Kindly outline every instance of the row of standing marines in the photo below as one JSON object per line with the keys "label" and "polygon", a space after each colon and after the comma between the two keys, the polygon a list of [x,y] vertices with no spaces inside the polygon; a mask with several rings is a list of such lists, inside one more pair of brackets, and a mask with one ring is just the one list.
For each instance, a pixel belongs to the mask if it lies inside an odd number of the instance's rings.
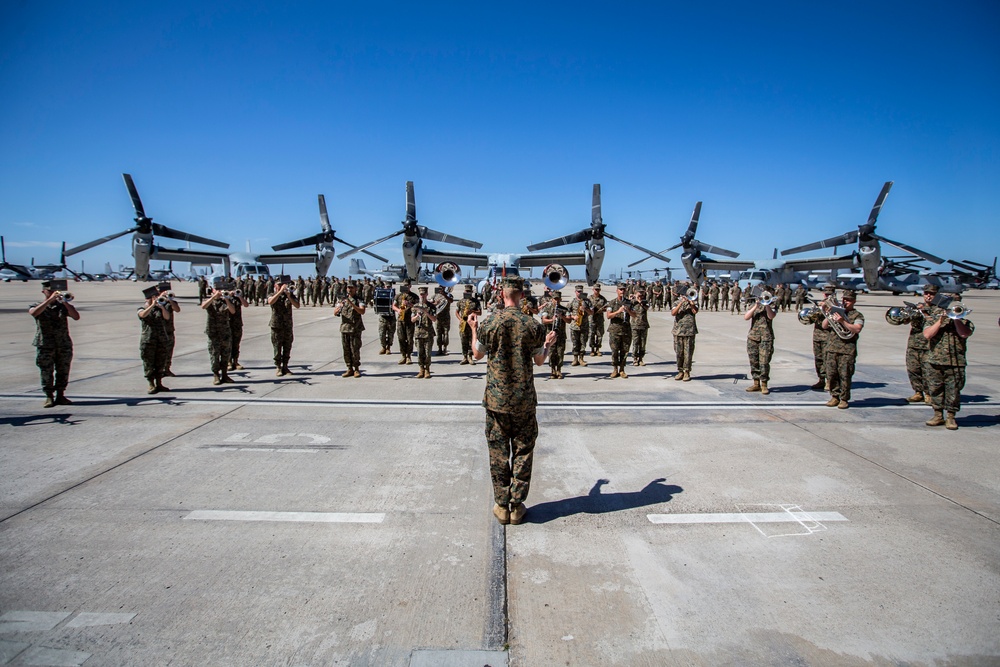
{"label": "row of standing marines", "polygon": [[[829,407],[849,408],[859,335],[865,318],[855,307],[857,295],[846,289],[839,304],[833,286],[824,287],[824,299],[809,309],[807,289],[778,286],[763,300],[760,292],[706,282],[699,291],[680,282],[669,284],[630,281],[617,284],[615,298],[607,299],[598,283],[588,297],[582,285],[577,285],[573,299],[564,307],[561,290],[549,290],[539,299],[526,290],[518,307],[557,335],[548,357],[551,379],[561,379],[567,344],[572,346],[573,366],[587,366],[586,355],[601,357],[605,330],[611,347],[612,378],[624,378],[630,349],[634,366],[644,366],[650,311],[669,310],[674,320],[672,332],[677,363],[676,381],[690,381],[699,309],[741,311],[748,322],[747,349],[752,384],[746,391],[769,395],[770,365],[774,350],[773,320],[779,311],[791,309],[793,297],[802,323],[813,326],[813,350],[817,380],[812,389],[830,392]],[[212,286],[199,289],[200,305],[207,315],[206,332],[214,385],[233,382],[228,371],[244,369],[239,360],[243,328],[242,309],[255,302],[271,306],[270,329],[276,377],[291,374],[289,363],[294,337],[292,311],[306,303],[322,305],[328,301],[339,318],[347,377],[361,378],[361,340],[367,308],[375,304],[378,313],[380,355],[390,354],[394,338],[398,341],[401,365],[411,364],[416,349],[419,378],[429,379],[434,345],[439,355],[447,354],[453,304],[456,311],[464,365],[475,364],[469,316],[501,309],[501,293],[487,284],[481,299],[468,284],[457,304],[450,291],[438,286],[431,297],[424,285],[414,294],[408,281],[403,282],[398,293],[383,281],[322,279],[306,281],[283,276],[267,281],[217,279]],[[960,393],[965,383],[966,341],[975,328],[965,317],[951,318],[934,285],[925,287],[922,303],[897,310],[889,323],[910,325],[906,354],[906,369],[914,394],[907,399],[910,403],[925,402],[935,410],[927,425],[957,429],[955,417],[960,408]],[[66,296],[66,281],[43,281],[44,300],[28,308],[37,323],[35,343],[46,407],[70,403],[65,394],[73,351],[67,321],[81,316]],[[174,316],[181,311],[168,282],[144,290],[145,303],[137,311],[141,323],[140,352],[150,395],[169,390],[162,381],[170,375],[174,341]],[[261,285],[268,291],[259,299]]]}

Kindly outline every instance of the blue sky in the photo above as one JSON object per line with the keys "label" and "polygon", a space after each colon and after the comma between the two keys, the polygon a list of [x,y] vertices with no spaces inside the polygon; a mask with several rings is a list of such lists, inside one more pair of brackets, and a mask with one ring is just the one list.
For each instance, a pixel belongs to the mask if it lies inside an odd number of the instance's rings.
{"label": "blue sky", "polygon": [[[159,223],[259,250],[320,231],[315,195],[324,192],[337,235],[358,244],[400,229],[406,179],[415,181],[418,219],[429,227],[484,242],[486,252],[520,252],[527,245],[588,226],[592,183],[602,183],[604,219],[611,234],[660,250],[677,242],[697,200],[704,201],[699,240],[739,251],[748,259],[848,231],[863,223],[884,180],[896,181],[879,221],[880,233],[948,257],[990,261],[1000,248],[996,211],[1000,208],[1000,5],[994,2],[680,3],[502,3],[360,3],[224,4],[180,1],[168,3],[3,2],[0,12],[0,224],[10,261],[55,261],[61,240],[73,246],[131,226],[133,213],[120,173],[132,173],[148,213]],[[71,258],[70,267],[132,264],[125,237]],[[604,274],[639,258],[637,252],[610,241]],[[375,249],[394,261],[401,256],[397,238]],[[333,273],[344,274],[347,261],[335,263]]]}

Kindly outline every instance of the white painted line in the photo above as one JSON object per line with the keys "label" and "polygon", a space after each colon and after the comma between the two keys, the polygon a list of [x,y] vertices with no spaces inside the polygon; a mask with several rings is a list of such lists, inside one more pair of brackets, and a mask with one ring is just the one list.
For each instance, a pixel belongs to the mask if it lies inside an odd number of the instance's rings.
{"label": "white painted line", "polygon": [[196,510],[182,517],[186,520],[213,520],[236,521],[279,522],[309,522],[332,523],[382,523],[385,517],[385,513],[345,513],[250,511]]}
{"label": "white painted line", "polygon": [[67,623],[65,627],[70,628],[123,624],[129,623],[136,615],[135,613],[105,613],[81,612],[77,616]]}
{"label": "white painted line", "polygon": [[70,616],[70,612],[53,612],[12,610],[0,615],[0,632],[6,633],[15,632],[40,632],[54,629],[57,625]]}
{"label": "white painted line", "polygon": [[706,514],[650,514],[646,516],[653,524],[698,524],[721,523],[777,523],[815,521],[849,521],[844,516],[836,512],[773,512],[771,513],[728,513]]}
{"label": "white painted line", "polygon": [[19,656],[19,660],[22,664],[53,667],[80,667],[93,655],[85,652],[36,646],[32,646]]}

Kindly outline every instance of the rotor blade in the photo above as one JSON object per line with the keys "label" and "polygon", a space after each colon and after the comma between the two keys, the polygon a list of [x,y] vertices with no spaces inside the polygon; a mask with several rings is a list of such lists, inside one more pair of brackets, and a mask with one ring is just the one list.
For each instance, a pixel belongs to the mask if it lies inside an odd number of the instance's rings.
{"label": "rotor blade", "polygon": [[[974,262],[966,261],[961,261],[948,259],[948,263],[952,265],[958,267],[967,271],[979,271],[974,267],[970,265]],[[984,265],[983,268],[989,268],[988,266]]]}
{"label": "rotor blade", "polygon": [[[702,206],[702,202],[699,200],[694,208],[687,232],[686,236],[694,238],[698,225]],[[675,248],[679,246],[674,246]]]}
{"label": "rotor blade", "polygon": [[893,181],[886,181],[869,215],[867,223],[873,225],[874,225],[886,198],[893,185]]}
{"label": "rotor blade", "polygon": [[651,256],[646,256],[629,264],[627,268],[631,268],[640,264],[651,258]]}
{"label": "rotor blade", "polygon": [[426,227],[420,226],[421,238],[457,245],[460,245],[477,249],[481,248],[483,244],[478,242],[469,240],[440,232]]}
{"label": "rotor blade", "polygon": [[734,258],[738,257],[740,253],[728,250],[700,242],[696,240],[690,244],[705,253],[722,255]]}
{"label": "rotor blade", "polygon": [[[389,263],[387,259],[369,251],[363,250],[364,253],[386,264]],[[351,248],[356,248],[358,247],[334,235],[333,240]]]}
{"label": "rotor blade", "polygon": [[604,233],[606,237],[645,253],[662,261],[669,262],[672,260],[660,254],[614,236],[606,232]]}
{"label": "rotor blade", "polygon": [[279,251],[311,245],[315,245],[321,242],[325,239],[325,234],[321,233],[298,240],[272,246],[272,250]]}
{"label": "rotor blade", "polygon": [[554,247],[587,241],[592,238],[592,230],[589,228],[566,236],[560,237],[539,243],[527,246],[528,251],[533,252],[548,249]]}
{"label": "rotor blade", "polygon": [[342,259],[353,254],[366,250],[368,248],[381,243],[401,234],[405,233],[405,229],[401,229],[387,236],[351,249],[336,256],[338,259]]}
{"label": "rotor blade", "polygon": [[126,186],[131,198],[137,217],[144,218],[146,217],[141,200],[130,174],[124,173],[122,175]]}
{"label": "rotor blade", "polygon": [[175,230],[158,223],[153,223],[152,227],[154,234],[170,238],[228,249],[230,244],[176,230]]}
{"label": "rotor blade", "polygon": [[318,199],[321,223],[322,228],[324,232],[328,232],[332,230],[328,214],[324,195],[319,193]]}
{"label": "rotor blade", "polygon": [[65,256],[70,256],[89,249],[96,246],[136,231],[136,228],[130,228],[121,232],[98,239],[70,249],[65,251]]}
{"label": "rotor blade", "polygon": [[406,181],[406,222],[416,222],[414,189],[412,181]]}
{"label": "rotor blade", "polygon": [[891,240],[882,236],[873,235],[873,237],[888,244],[911,253],[935,264],[942,264],[945,260],[929,253],[920,250],[907,244]]}
{"label": "rotor blade", "polygon": [[851,244],[855,243],[858,238],[858,231],[852,231],[839,236],[785,250],[781,251],[782,256],[791,254],[795,254],[825,248]]}
{"label": "rotor blade", "polygon": [[602,222],[601,207],[601,188],[600,184],[593,184],[592,205],[592,225],[600,225]]}

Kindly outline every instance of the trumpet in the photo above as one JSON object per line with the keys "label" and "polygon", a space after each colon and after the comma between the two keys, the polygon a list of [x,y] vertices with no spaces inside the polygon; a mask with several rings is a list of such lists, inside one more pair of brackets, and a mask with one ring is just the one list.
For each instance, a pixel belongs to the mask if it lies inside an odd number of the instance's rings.
{"label": "trumpet", "polygon": [[888,323],[895,326],[911,322],[920,312],[916,304],[904,301],[904,307],[897,306],[889,308],[885,314],[885,318]]}
{"label": "trumpet", "polygon": [[75,297],[71,292],[65,291],[59,291],[58,294],[58,301],[65,303],[69,303],[73,301]]}
{"label": "trumpet", "polygon": [[242,298],[243,294],[242,290],[238,289],[237,289],[232,292],[232,294],[237,298]]}
{"label": "trumpet", "polygon": [[966,307],[960,303],[954,303],[947,308],[945,312],[948,318],[954,320],[962,320],[966,319],[967,315],[972,312],[972,309]]}
{"label": "trumpet", "polygon": [[166,308],[170,308],[170,300],[164,296],[160,296],[156,301],[156,305]]}

